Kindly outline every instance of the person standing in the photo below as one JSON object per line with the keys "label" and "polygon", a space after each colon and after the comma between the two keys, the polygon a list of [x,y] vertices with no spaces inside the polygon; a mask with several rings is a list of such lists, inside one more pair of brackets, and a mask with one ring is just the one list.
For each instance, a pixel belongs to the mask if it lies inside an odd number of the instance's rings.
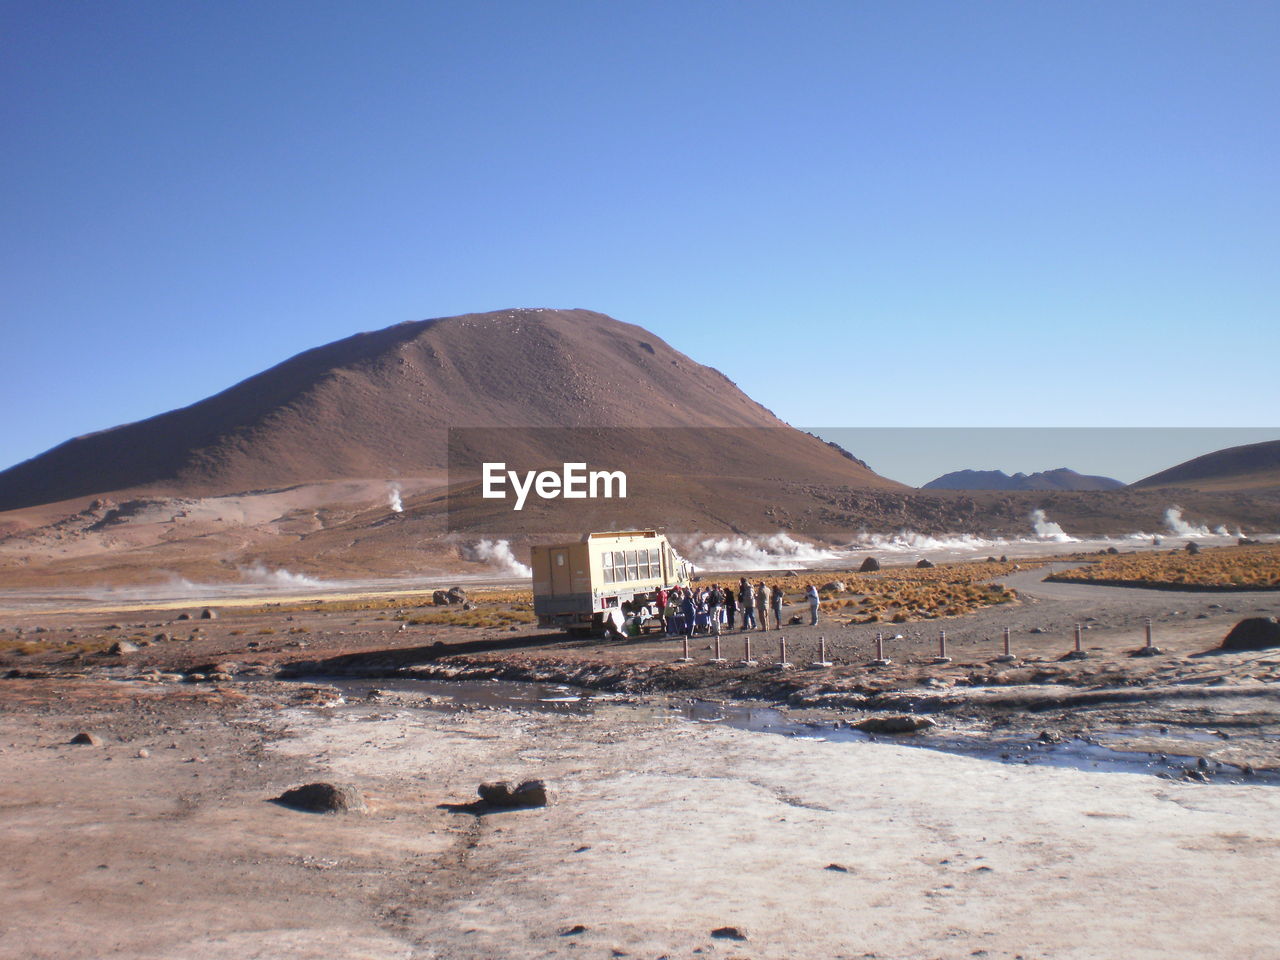
{"label": "person standing", "polygon": [[807,586],[806,593],[806,598],[809,605],[811,621],[811,625],[816,625],[818,622],[818,615],[820,603],[820,598],[816,586],[811,583]]}
{"label": "person standing", "polygon": [[756,626],[754,611],[754,597],[752,585],[744,578],[740,579],[738,599],[742,617],[742,628],[744,632]]}
{"label": "person standing", "polygon": [[683,630],[686,637],[691,639],[695,630],[696,622],[696,614],[697,608],[691,591],[685,591],[681,603],[680,607],[683,620]]}
{"label": "person standing", "polygon": [[724,605],[724,594],[719,585],[714,585],[708,599],[708,614],[710,631],[713,636],[721,636],[721,612]]}
{"label": "person standing", "polygon": [[756,601],[757,615],[759,622],[759,631],[765,631],[768,629],[767,624],[767,618],[770,594],[769,586],[762,580],[758,582],[756,589]]}
{"label": "person standing", "polygon": [[775,585],[772,592],[771,599],[771,607],[776,629],[781,629],[782,606],[784,593],[781,585]]}
{"label": "person standing", "polygon": [[734,590],[730,585],[724,589],[724,597],[727,631],[732,632],[734,628],[735,616],[737,608],[737,599]]}

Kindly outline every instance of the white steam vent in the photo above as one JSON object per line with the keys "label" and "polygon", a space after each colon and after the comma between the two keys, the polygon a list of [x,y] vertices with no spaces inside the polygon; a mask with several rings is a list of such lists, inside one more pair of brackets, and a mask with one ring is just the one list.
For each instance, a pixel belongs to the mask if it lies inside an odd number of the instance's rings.
{"label": "white steam vent", "polygon": [[401,496],[401,490],[398,485],[392,484],[389,489],[388,494],[388,507],[395,513],[403,513],[403,506]]}
{"label": "white steam vent", "polygon": [[[1215,534],[1206,526],[1197,526],[1186,521],[1183,517],[1182,508],[1176,505],[1165,509],[1165,523],[1169,531],[1176,536],[1191,538],[1198,537],[1208,537]],[[1223,536],[1228,535],[1225,529],[1220,526],[1218,535]]]}
{"label": "white steam vent", "polygon": [[1037,537],[1042,540],[1060,542],[1076,542],[1076,538],[1072,537],[1066,533],[1058,523],[1049,521],[1044,509],[1035,509],[1029,516]]}
{"label": "white steam vent", "polygon": [[514,554],[508,540],[494,540],[482,539],[473,545],[461,547],[462,559],[490,564],[506,575],[522,578],[531,577],[532,571],[530,567],[520,562]]}

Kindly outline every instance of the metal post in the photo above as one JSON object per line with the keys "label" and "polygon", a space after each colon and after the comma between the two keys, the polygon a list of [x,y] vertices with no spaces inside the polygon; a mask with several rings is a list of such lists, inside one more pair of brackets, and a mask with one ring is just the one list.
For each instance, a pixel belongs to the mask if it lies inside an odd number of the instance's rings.
{"label": "metal post", "polygon": [[1010,628],[1006,626],[1003,630],[1003,653],[995,658],[996,662],[1006,663],[1015,661],[1016,657],[1011,653],[1011,633]]}
{"label": "metal post", "polygon": [[756,666],[756,661],[752,659],[751,652],[751,646],[750,635],[748,634],[743,636],[744,646],[744,657],[740,664],[741,666],[750,667]]}
{"label": "metal post", "polygon": [[943,630],[939,632],[939,655],[933,659],[935,664],[943,664],[950,663],[952,659],[947,655],[946,648],[946,632]]}
{"label": "metal post", "polygon": [[876,639],[876,658],[872,660],[870,665],[875,666],[887,666],[891,664],[891,660],[885,657],[883,632],[877,630]]}
{"label": "metal post", "polygon": [[723,663],[724,659],[721,655],[721,646],[720,637],[718,634],[714,636],[714,655],[711,663]]}
{"label": "metal post", "polygon": [[1066,655],[1066,659],[1084,659],[1088,657],[1087,652],[1083,650],[1082,643],[1082,626],[1079,622],[1074,625],[1074,648]]}
{"label": "metal post", "polygon": [[1163,652],[1153,643],[1153,629],[1151,617],[1146,617],[1144,622],[1145,636],[1145,645],[1136,652],[1137,655],[1150,657],[1159,655]]}
{"label": "metal post", "polygon": [[810,665],[811,668],[825,669],[834,665],[828,660],[826,650],[825,636],[819,637],[819,659]]}
{"label": "metal post", "polygon": [[682,639],[682,656],[675,662],[691,662],[691,658],[689,654],[689,639],[687,633]]}
{"label": "metal post", "polygon": [[788,669],[792,667],[787,658],[786,641],[785,637],[780,637],[780,658],[777,665],[778,669]]}

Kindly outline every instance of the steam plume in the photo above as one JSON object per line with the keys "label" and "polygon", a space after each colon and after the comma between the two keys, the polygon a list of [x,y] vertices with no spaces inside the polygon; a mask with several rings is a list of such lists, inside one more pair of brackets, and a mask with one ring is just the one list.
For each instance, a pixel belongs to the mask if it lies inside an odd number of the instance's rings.
{"label": "steam plume", "polygon": [[392,484],[388,493],[388,504],[391,510],[396,513],[403,513],[403,507],[401,497],[401,491],[398,485]]}
{"label": "steam plume", "polygon": [[1029,518],[1032,522],[1035,533],[1042,540],[1050,540],[1060,542],[1076,542],[1076,538],[1067,535],[1059,524],[1048,520],[1045,511],[1041,509],[1036,509],[1030,514]]}
{"label": "steam plume", "polygon": [[522,578],[531,577],[532,571],[530,567],[520,562],[515,556],[507,540],[493,540],[483,539],[471,546],[464,546],[461,551],[463,559],[487,563],[497,568],[502,572],[511,576]]}

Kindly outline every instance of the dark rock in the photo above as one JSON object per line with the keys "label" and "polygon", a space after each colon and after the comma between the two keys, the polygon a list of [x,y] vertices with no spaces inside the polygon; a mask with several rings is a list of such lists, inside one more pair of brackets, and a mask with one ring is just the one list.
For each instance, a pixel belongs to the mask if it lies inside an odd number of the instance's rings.
{"label": "dark rock", "polygon": [[1000,560],[1001,563],[1007,563],[1008,559],[1007,555],[1001,555]]}
{"label": "dark rock", "polygon": [[190,614],[185,612],[178,615],[176,619],[180,621],[190,620],[192,619]]}
{"label": "dark rock", "polygon": [[1035,634],[1041,634],[1046,633],[1044,629],[1040,627],[1033,627],[1028,633]]}
{"label": "dark rock", "polygon": [[489,806],[506,808],[547,806],[548,794],[545,783],[540,780],[527,780],[514,787],[507,781],[488,782],[480,784],[478,791],[479,798]]}
{"label": "dark rock", "polygon": [[465,601],[462,605],[462,610],[472,610],[476,609],[476,604],[469,601]]}
{"label": "dark rock", "polygon": [[81,745],[85,745],[102,746],[104,742],[99,736],[90,732],[80,732],[73,737],[69,742],[70,744]]}
{"label": "dark rock", "polygon": [[305,785],[288,790],[273,800],[278,804],[306,812],[331,813],[365,812],[367,808],[362,794],[353,786],[319,782]]}
{"label": "dark rock", "polygon": [[1238,540],[1238,545],[1258,545],[1262,542],[1256,539],[1251,539],[1247,537],[1240,537]]}
{"label": "dark rock", "polygon": [[1037,738],[1038,741],[1049,744],[1059,744],[1064,742],[1062,735],[1055,731],[1044,730],[1040,732]]}
{"label": "dark rock", "polygon": [[803,618],[798,615],[792,615],[788,621],[788,625],[799,625],[803,624]]}
{"label": "dark rock", "polygon": [[922,558],[916,565],[917,568],[924,569],[932,568],[935,566],[932,562],[927,559]]}
{"label": "dark rock", "polygon": [[1105,552],[1110,555],[1117,555],[1121,552],[1116,547],[1112,546],[1107,548]]}
{"label": "dark rock", "polygon": [[711,937],[717,939],[739,941],[746,941],[748,938],[745,932],[741,928],[730,926],[726,926],[714,929],[710,933]]}
{"label": "dark rock", "polygon": [[832,863],[827,865],[824,869],[828,871],[847,873],[849,872],[849,868],[837,863]]}
{"label": "dark rock", "polygon": [[871,733],[907,733],[914,732],[932,727],[936,725],[934,721],[926,717],[913,715],[898,715],[894,716],[868,718],[854,725],[856,729]]}
{"label": "dark rock", "polygon": [[200,614],[200,619],[208,620],[217,619],[218,615],[217,611],[211,608],[204,608]]}
{"label": "dark rock", "polygon": [[859,568],[859,572],[873,572],[881,570],[880,562],[874,557],[868,556],[862,563]]}
{"label": "dark rock", "polygon": [[450,603],[455,604],[465,603],[467,599],[467,594],[464,588],[458,586],[454,586],[447,591],[447,595]]}
{"label": "dark rock", "polygon": [[108,651],[109,654],[119,656],[131,653],[137,652],[139,648],[134,644],[124,640],[120,640],[112,644]]}
{"label": "dark rock", "polygon": [[447,591],[443,590],[435,590],[432,595],[432,605],[441,606],[449,605],[450,602]]}
{"label": "dark rock", "polygon": [[1200,553],[1200,546],[1193,541],[1190,541],[1186,544],[1185,549],[1188,554],[1195,555]]}
{"label": "dark rock", "polygon": [[576,924],[560,932],[560,936],[565,937],[578,935],[587,932],[587,926],[580,924]]}
{"label": "dark rock", "polygon": [[1242,620],[1227,634],[1221,645],[1221,649],[1238,650],[1259,650],[1280,647],[1280,622],[1274,617],[1253,617]]}

